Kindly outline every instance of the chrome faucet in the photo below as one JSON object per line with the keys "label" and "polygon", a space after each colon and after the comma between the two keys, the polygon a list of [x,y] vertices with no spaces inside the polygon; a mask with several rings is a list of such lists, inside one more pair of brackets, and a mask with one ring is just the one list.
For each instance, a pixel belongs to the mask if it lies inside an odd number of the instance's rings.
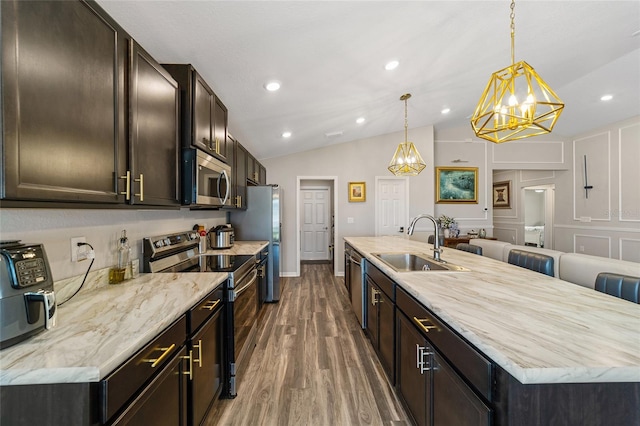
{"label": "chrome faucet", "polygon": [[426,218],[432,221],[434,225],[434,249],[433,247],[434,255],[434,260],[440,262],[441,260],[440,256],[443,250],[440,247],[439,232],[439,228],[437,220],[432,216],[428,214],[421,214],[413,219],[408,229],[408,235],[412,235],[414,231],[415,225],[419,219]]}

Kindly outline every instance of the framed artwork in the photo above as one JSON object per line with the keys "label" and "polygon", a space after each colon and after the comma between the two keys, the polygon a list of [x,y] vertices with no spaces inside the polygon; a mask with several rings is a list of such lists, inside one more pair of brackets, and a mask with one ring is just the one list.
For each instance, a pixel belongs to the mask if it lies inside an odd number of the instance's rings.
{"label": "framed artwork", "polygon": [[348,187],[348,202],[366,202],[366,182],[349,182]]}
{"label": "framed artwork", "polygon": [[511,204],[510,187],[511,181],[504,181],[500,182],[494,182],[493,185],[493,196],[492,194],[494,208],[511,208]]}
{"label": "framed artwork", "polygon": [[477,198],[478,167],[436,167],[436,203],[478,203]]}

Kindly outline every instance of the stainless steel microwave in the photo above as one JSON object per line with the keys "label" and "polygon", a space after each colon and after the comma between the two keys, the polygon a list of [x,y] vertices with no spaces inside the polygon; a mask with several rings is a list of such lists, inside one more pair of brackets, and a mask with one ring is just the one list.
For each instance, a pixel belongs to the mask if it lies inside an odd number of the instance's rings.
{"label": "stainless steel microwave", "polygon": [[182,188],[183,197],[182,204],[194,207],[217,208],[231,206],[231,171],[230,166],[222,162],[202,151],[197,149],[184,149],[182,153]]}

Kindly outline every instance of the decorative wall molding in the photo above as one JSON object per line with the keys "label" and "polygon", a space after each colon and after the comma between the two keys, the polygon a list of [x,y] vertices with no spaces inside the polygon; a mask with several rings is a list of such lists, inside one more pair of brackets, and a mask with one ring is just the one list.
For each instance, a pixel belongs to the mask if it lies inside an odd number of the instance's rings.
{"label": "decorative wall molding", "polygon": [[[605,236],[592,235],[582,234],[573,234],[573,251],[576,253],[584,253],[599,256],[607,257],[611,258],[611,237]],[[606,246],[605,253],[599,253],[598,250],[584,250],[584,244],[590,240],[596,241],[599,240],[605,240]],[[591,244],[589,247],[597,246],[597,244]]]}
{"label": "decorative wall molding", "polygon": [[624,260],[636,262],[640,262],[640,239],[626,238],[619,238],[619,259]]}
{"label": "decorative wall molding", "polygon": [[[640,182],[640,170],[638,161],[640,160],[640,123],[636,123],[618,128],[618,212],[611,212],[613,216],[617,216],[620,222],[640,222],[640,191],[638,191],[638,182]],[[636,200],[632,199],[625,205],[623,188],[630,186],[630,192],[636,194]],[[623,134],[627,130],[634,132],[626,139]],[[625,176],[623,180],[622,170],[625,170]],[[622,166],[627,161],[626,167]]]}
{"label": "decorative wall molding", "polygon": [[[590,221],[611,221],[611,182],[612,178],[611,173],[611,131],[607,131],[598,133],[581,138],[573,140],[572,144],[573,166],[572,164],[573,174],[573,220],[579,221],[581,216],[588,217]],[[606,182],[607,186],[606,199],[602,200],[606,205],[602,208],[603,203],[593,199],[595,192],[591,191],[591,205],[597,204],[601,214],[596,215],[588,213],[594,213],[594,211],[585,211],[584,207],[579,214],[578,199],[578,194],[582,194],[584,184],[578,187],[578,182],[584,182],[583,172],[583,155],[584,149],[577,155],[579,143],[590,139],[594,140],[605,135],[607,141],[606,148]],[[593,183],[594,173],[593,167],[588,174],[592,178],[589,183]],[[595,142],[592,146],[600,148],[599,142]],[[598,155],[595,160],[601,162],[601,159]],[[585,205],[587,200],[583,200]],[[593,157],[591,163],[593,165]]]}
{"label": "decorative wall molding", "polygon": [[622,233],[636,233],[640,234],[640,229],[636,228],[623,228],[611,226],[585,226],[575,225],[559,224],[555,224],[553,229],[569,229],[591,231],[613,232]]}
{"label": "decorative wall molding", "polygon": [[[492,160],[493,164],[537,164],[564,165],[564,141],[544,141],[528,142],[518,141],[510,144],[492,145]],[[523,150],[527,152],[527,160],[521,159]],[[535,157],[539,152],[540,158]],[[554,158],[555,154],[555,160],[549,160],[549,158]],[[542,150],[541,145],[546,145]]]}
{"label": "decorative wall molding", "polygon": [[[555,177],[555,171],[553,170],[536,171],[524,170],[520,170],[520,179],[519,179],[521,183],[528,182],[532,182],[541,180],[545,180],[554,179]],[[525,178],[526,173],[527,174],[531,174],[540,173],[543,172],[547,172],[551,173],[547,176],[542,176],[535,178]]]}

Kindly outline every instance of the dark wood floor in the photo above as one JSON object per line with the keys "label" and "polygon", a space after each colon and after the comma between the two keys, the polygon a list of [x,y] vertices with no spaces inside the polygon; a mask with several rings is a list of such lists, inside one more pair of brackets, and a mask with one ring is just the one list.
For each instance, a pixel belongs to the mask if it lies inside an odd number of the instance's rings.
{"label": "dark wood floor", "polygon": [[360,328],[350,306],[343,279],[333,276],[328,264],[303,264],[301,278],[283,278],[284,287],[279,304],[266,304],[253,354],[244,372],[240,372],[236,399],[217,401],[207,419],[205,425],[409,425],[406,415],[388,383],[371,345]]}

